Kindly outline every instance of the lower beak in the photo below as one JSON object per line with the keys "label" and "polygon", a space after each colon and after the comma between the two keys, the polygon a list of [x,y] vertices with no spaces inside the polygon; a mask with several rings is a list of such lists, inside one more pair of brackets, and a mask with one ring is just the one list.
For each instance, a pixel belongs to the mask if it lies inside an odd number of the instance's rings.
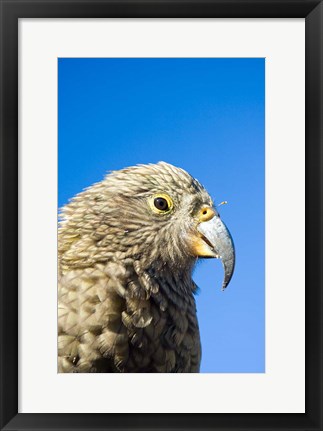
{"label": "lower beak", "polygon": [[224,278],[222,286],[222,291],[226,288],[230,281],[234,272],[235,260],[235,250],[233,241],[230,233],[226,226],[216,214],[211,220],[200,223],[197,228],[202,235],[202,237],[214,253],[214,257],[221,258],[224,269]]}

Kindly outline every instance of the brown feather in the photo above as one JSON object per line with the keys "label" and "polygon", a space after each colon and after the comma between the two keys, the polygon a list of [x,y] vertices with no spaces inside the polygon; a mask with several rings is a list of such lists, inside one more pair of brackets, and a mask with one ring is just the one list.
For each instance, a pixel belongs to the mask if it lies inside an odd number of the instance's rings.
{"label": "brown feather", "polygon": [[[61,210],[58,248],[59,252],[58,365],[59,372],[198,372],[201,355],[199,333],[194,296],[196,288],[191,276],[197,258],[191,255],[187,240],[194,221],[194,209],[199,203],[212,205],[211,199],[202,186],[185,171],[165,163],[153,165],[144,165],[113,172],[104,179],[76,196]],[[152,212],[148,204],[150,197],[159,193],[167,193],[174,200],[174,213],[160,216]]]}

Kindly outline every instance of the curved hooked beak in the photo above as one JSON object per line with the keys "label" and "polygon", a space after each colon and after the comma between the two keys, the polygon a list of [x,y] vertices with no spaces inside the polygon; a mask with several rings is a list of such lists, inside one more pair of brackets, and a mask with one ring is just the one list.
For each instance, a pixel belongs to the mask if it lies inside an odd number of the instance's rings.
{"label": "curved hooked beak", "polygon": [[224,269],[224,278],[222,286],[222,291],[226,288],[230,281],[234,272],[235,260],[235,250],[233,241],[229,231],[218,215],[214,215],[214,217],[210,220],[202,222],[197,227],[198,231],[202,234],[202,238],[208,245],[214,254],[213,257],[221,258]]}

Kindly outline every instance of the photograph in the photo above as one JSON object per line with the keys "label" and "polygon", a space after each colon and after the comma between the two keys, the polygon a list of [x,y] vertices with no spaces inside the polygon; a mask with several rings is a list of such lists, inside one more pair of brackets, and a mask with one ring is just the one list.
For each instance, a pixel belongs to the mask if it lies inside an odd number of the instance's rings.
{"label": "photograph", "polygon": [[62,58],[58,60],[58,292],[57,373],[266,373],[265,344],[265,58]]}
{"label": "photograph", "polygon": [[21,1],[3,0],[0,7],[2,43],[0,47],[1,211],[0,238],[1,389],[0,430],[106,430],[323,431],[322,412],[322,199],[323,61],[322,56],[323,0],[257,1],[170,1],[60,0]]}

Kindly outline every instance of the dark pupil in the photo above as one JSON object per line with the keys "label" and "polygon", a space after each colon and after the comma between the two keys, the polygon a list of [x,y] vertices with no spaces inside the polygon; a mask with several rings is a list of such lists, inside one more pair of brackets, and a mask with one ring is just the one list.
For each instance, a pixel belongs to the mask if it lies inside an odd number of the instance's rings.
{"label": "dark pupil", "polygon": [[168,204],[166,200],[167,199],[161,198],[155,198],[154,203],[155,207],[160,210],[162,211],[166,211],[168,208]]}

